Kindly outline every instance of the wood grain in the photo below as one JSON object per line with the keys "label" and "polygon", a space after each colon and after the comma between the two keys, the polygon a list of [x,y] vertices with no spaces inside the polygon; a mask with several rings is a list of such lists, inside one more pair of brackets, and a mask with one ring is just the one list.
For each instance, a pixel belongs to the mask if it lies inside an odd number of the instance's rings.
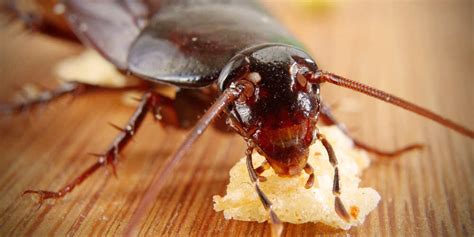
{"label": "wood grain", "polygon": [[[163,129],[148,118],[132,144],[126,150],[118,168],[118,179],[105,170],[94,175],[64,199],[38,207],[33,200],[19,195],[27,188],[56,190],[95,161],[85,153],[104,151],[116,134],[106,123],[124,124],[134,109],[121,105],[119,93],[89,94],[68,104],[66,100],[52,104],[45,109],[31,114],[0,119],[0,236],[115,236],[120,234],[154,175],[159,172],[167,157],[176,149],[187,132],[174,129]],[[307,5],[267,0],[266,5],[289,29],[303,41],[322,68],[377,87],[417,103],[473,128],[474,50],[473,1],[389,1],[337,2],[328,4],[325,10],[307,10]],[[376,162],[364,173],[362,185],[374,187],[382,195],[382,201],[362,226],[346,231],[336,231],[330,235],[382,236],[474,236],[474,182],[473,141],[420,117],[347,90],[326,84],[323,88],[324,99],[337,106],[336,113],[358,137],[381,148],[389,149],[420,141],[428,146],[425,150],[404,155],[397,160]],[[176,168],[140,229],[140,236],[269,236],[269,225],[225,220],[222,214],[212,211],[212,195],[224,193],[230,167],[243,155],[245,146],[240,136],[224,134],[211,128],[196,144],[184,163]],[[43,36],[21,33],[17,27],[1,27],[0,50],[1,99],[5,101],[13,95],[16,87],[30,81],[50,86],[55,84],[51,70],[55,63],[65,57],[79,52],[82,48]],[[327,232],[316,224],[292,225],[286,224],[284,236],[311,236]]]}

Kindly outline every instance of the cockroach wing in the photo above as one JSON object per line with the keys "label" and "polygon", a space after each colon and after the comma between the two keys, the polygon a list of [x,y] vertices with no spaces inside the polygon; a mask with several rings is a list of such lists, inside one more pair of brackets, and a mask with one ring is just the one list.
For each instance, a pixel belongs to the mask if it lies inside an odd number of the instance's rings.
{"label": "cockroach wing", "polygon": [[127,70],[127,57],[130,46],[140,32],[140,28],[137,24],[136,19],[130,10],[125,4],[121,4],[116,0],[69,0],[64,2],[66,9],[65,13],[70,25],[74,32],[82,42],[88,46],[96,49],[106,58],[120,69]]}
{"label": "cockroach wing", "polygon": [[158,82],[170,83],[182,87],[200,87],[208,85],[216,80],[221,70],[233,55],[250,46],[266,43],[285,43],[299,46],[288,32],[264,12],[243,1],[236,1],[224,3],[219,3],[215,1],[200,1],[199,4],[173,4],[162,8],[151,18],[130,49],[128,60],[128,69],[133,73],[143,78]]}

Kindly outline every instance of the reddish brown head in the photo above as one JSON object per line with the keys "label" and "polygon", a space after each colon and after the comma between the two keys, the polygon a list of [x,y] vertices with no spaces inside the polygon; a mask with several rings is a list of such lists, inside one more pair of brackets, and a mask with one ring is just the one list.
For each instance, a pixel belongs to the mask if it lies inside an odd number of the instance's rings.
{"label": "reddish brown head", "polygon": [[235,57],[231,61],[223,71],[219,80],[221,90],[239,83],[245,84],[246,89],[240,99],[233,104],[229,109],[230,118],[241,135],[253,141],[258,152],[265,156],[267,160],[276,173],[283,176],[293,176],[299,174],[306,164],[310,145],[313,143],[320,103],[319,96],[319,84],[310,84],[305,76],[308,72],[315,72],[317,67],[314,61],[304,52],[286,45],[263,45],[246,50]]}

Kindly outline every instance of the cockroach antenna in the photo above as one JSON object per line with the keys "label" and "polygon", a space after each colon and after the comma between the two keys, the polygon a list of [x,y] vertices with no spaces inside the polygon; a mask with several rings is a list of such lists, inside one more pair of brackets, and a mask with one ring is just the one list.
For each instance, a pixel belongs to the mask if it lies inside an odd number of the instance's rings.
{"label": "cockroach antenna", "polygon": [[474,132],[466,127],[461,125],[435,113],[410,102],[385,92],[361,83],[339,76],[338,75],[320,70],[311,75],[311,81],[315,83],[322,83],[326,82],[360,92],[383,101],[394,105],[415,113],[432,120],[444,126],[454,130],[458,132],[471,138],[474,138]]}

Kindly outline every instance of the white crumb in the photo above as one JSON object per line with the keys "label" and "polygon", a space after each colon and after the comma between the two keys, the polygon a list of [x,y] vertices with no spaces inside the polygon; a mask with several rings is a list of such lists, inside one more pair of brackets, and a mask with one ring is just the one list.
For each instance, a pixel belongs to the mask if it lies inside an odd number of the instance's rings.
{"label": "white crumb", "polygon": [[105,87],[119,88],[125,86],[137,84],[137,79],[125,76],[116,69],[114,65],[107,61],[103,57],[93,50],[87,49],[79,55],[67,58],[58,63],[55,68],[55,73],[60,80],[68,82],[72,81]]}
{"label": "white crumb", "polygon": [[[320,142],[316,142],[310,149],[309,162],[314,169],[316,177],[314,187],[308,190],[304,186],[309,176],[303,172],[299,177],[289,178],[278,177],[271,168],[262,174],[268,180],[261,183],[261,188],[273,203],[273,208],[282,221],[299,224],[309,222],[320,222],[329,226],[346,230],[363,222],[367,214],[375,208],[380,200],[380,196],[373,188],[359,188],[361,171],[370,165],[370,160],[365,151],[354,148],[352,141],[348,138],[335,126],[320,128],[321,133],[325,135],[334,148],[339,164],[341,183],[341,198],[352,218],[350,223],[344,222],[336,213],[334,209],[334,197],[332,193],[332,187],[334,170],[329,162],[327,154]],[[268,220],[268,216],[261,203],[249,178],[244,157],[230,170],[230,182],[227,187],[227,193],[224,197],[214,195],[214,210],[223,212],[225,218],[238,220],[263,222]],[[264,160],[261,155],[254,153],[254,167],[258,167]]]}

